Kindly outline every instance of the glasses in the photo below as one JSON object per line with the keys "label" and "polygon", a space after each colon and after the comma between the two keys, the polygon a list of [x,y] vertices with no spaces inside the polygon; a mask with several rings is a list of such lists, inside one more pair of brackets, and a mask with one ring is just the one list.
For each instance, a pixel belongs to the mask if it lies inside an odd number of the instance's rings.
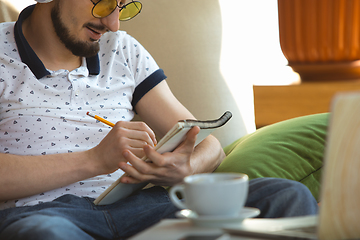
{"label": "glasses", "polygon": [[120,7],[118,4],[117,0],[100,0],[96,2],[92,0],[90,1],[95,5],[92,9],[92,15],[96,18],[103,18],[109,16],[118,6],[119,8],[119,20],[121,21],[125,21],[129,20],[133,18],[139,14],[142,8],[142,3],[138,1],[133,1]]}

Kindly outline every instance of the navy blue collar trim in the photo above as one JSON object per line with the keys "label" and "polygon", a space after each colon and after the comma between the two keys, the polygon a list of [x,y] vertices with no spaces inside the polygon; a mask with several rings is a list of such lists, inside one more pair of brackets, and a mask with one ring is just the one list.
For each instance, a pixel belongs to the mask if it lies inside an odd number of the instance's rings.
{"label": "navy blue collar trim", "polygon": [[[28,66],[35,76],[39,79],[50,74],[36,54],[30,46],[24,36],[22,30],[22,24],[25,19],[30,16],[35,6],[36,5],[31,5],[23,10],[20,14],[18,20],[15,24],[14,31],[15,39],[21,60]],[[94,56],[86,59],[87,65],[89,72],[89,74],[94,75],[98,75],[100,71],[100,64],[98,54]]]}
{"label": "navy blue collar trim", "polygon": [[26,64],[38,79],[50,74],[36,54],[30,46],[24,36],[22,30],[22,26],[23,20],[29,17],[35,6],[36,5],[32,5],[22,11],[19,16],[18,20],[15,24],[14,31],[15,39],[17,46],[22,62]]}

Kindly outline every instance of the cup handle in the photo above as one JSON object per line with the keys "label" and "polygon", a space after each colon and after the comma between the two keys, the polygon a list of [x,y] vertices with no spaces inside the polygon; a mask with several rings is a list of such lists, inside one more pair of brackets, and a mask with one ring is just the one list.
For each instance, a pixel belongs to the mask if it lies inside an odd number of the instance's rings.
{"label": "cup handle", "polygon": [[174,205],[181,209],[185,209],[187,208],[185,204],[180,200],[176,194],[177,193],[181,193],[183,197],[184,195],[184,185],[176,185],[171,188],[169,193],[170,199]]}

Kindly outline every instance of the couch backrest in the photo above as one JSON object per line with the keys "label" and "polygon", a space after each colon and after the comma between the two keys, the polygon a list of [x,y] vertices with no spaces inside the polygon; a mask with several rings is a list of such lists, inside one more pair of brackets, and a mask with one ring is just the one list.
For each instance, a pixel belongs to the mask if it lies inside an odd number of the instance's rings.
{"label": "couch backrest", "polygon": [[[226,7],[231,7],[231,0],[210,0],[185,0],[181,1],[169,0],[143,0],[143,10],[137,17],[129,21],[121,23],[120,29],[126,31],[140,42],[152,55],[168,77],[168,83],[175,96],[200,120],[217,118],[228,109],[233,113],[233,117],[227,125],[215,131],[214,134],[224,147],[242,136],[255,130],[253,91],[251,83],[247,83],[245,79],[239,79],[239,75],[232,75],[220,68],[220,62],[223,37],[221,3]],[[234,53],[236,52],[236,43],[233,43]],[[238,87],[232,89],[235,82]]]}
{"label": "couch backrest", "polygon": [[5,22],[16,21],[19,13],[18,12],[16,8],[7,0],[0,0],[0,22]]}

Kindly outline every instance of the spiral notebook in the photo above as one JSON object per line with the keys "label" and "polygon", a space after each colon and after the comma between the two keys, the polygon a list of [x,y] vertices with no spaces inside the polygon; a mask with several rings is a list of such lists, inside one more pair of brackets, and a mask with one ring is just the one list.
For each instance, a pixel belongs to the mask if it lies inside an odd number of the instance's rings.
{"label": "spiral notebook", "polygon": [[[229,121],[232,116],[231,112],[227,111],[219,119],[213,120],[202,121],[198,120],[182,120],[175,124],[168,132],[158,143],[155,148],[156,151],[160,153],[170,152],[174,150],[186,137],[187,132],[194,126],[199,126],[200,128],[195,145],[199,144],[203,140],[209,135],[216,129],[224,125]],[[120,182],[121,178],[125,175],[123,175],[103,192],[94,202],[94,204],[99,205],[105,205],[113,203],[119,200],[128,196],[134,192],[144,187],[149,183],[129,184],[125,184]],[[143,158],[144,161],[149,161],[145,158]]]}

